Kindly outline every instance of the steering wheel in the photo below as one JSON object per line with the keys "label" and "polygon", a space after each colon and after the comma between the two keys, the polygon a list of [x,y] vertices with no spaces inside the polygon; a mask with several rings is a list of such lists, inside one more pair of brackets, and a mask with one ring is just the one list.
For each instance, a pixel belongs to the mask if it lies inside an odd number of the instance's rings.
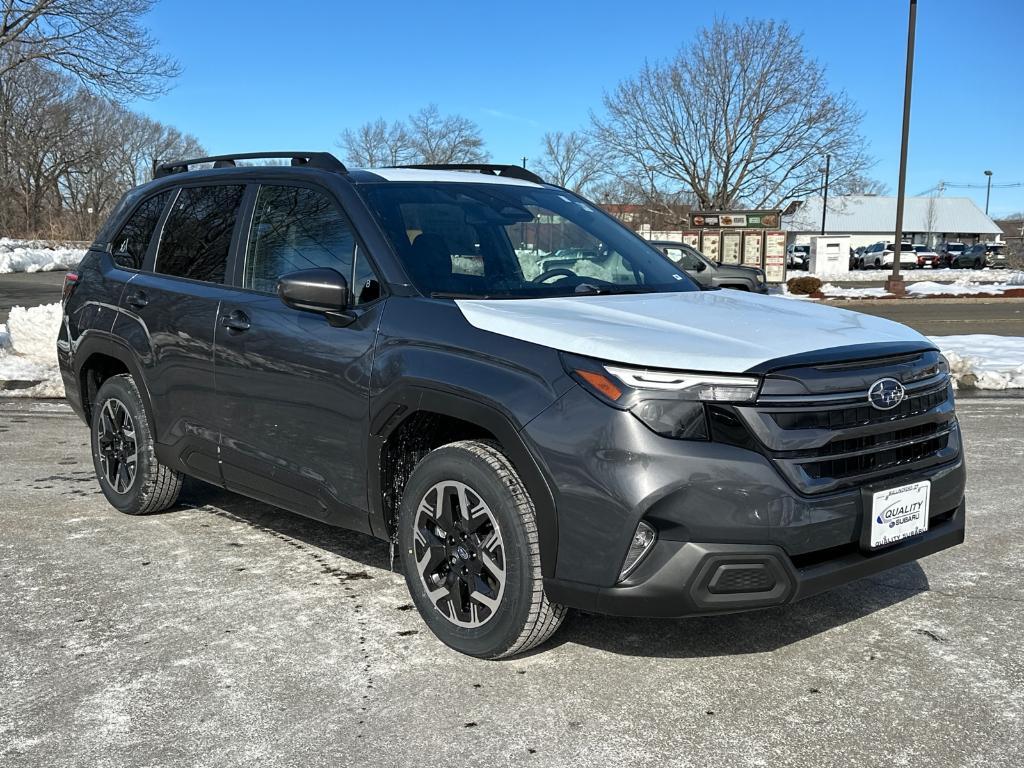
{"label": "steering wheel", "polygon": [[579,276],[569,269],[562,267],[546,270],[531,281],[535,283],[542,283],[553,277],[560,276],[574,278]]}

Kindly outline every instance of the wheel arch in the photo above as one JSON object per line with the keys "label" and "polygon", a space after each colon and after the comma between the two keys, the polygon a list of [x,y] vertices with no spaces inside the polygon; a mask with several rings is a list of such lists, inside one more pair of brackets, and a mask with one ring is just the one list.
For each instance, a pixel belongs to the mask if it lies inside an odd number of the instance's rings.
{"label": "wheel arch", "polygon": [[[512,420],[495,405],[469,398],[465,394],[407,385],[371,414],[368,471],[368,495],[371,530],[379,537],[390,540],[404,485],[416,462],[429,450],[460,439],[490,439],[497,443],[511,462],[530,495],[535,508],[543,576],[554,576],[558,534],[554,497],[547,480]],[[417,430],[429,431],[421,441],[407,439]]]}
{"label": "wheel arch", "polygon": [[82,406],[87,423],[91,423],[92,407],[97,392],[103,381],[111,376],[126,373],[132,376],[142,397],[143,406],[151,427],[155,427],[153,406],[146,382],[142,373],[142,368],[131,349],[127,344],[115,338],[91,334],[83,338],[75,354],[75,374],[80,387]]}

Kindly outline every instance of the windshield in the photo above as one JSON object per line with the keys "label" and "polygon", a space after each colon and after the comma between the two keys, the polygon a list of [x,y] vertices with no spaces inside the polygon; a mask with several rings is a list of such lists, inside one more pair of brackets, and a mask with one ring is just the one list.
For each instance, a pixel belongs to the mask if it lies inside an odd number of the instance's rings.
{"label": "windshield", "polygon": [[416,288],[426,295],[490,298],[525,298],[618,293],[699,291],[698,287],[668,259],[594,206],[563,190],[506,184],[455,182],[392,182],[359,186],[402,261]]}

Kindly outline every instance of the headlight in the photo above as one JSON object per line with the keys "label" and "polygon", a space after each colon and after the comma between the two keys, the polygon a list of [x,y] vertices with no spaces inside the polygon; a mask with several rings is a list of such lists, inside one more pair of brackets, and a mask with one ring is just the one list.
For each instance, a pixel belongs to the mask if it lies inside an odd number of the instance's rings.
{"label": "headlight", "polygon": [[760,381],[758,377],[654,370],[602,364],[576,356],[563,355],[563,360],[570,373],[593,394],[617,408],[628,410],[650,429],[660,435],[677,439],[706,440],[709,436],[705,403],[729,403],[746,404],[756,401]]}
{"label": "headlight", "polygon": [[639,390],[672,391],[681,399],[717,402],[728,402],[749,403],[756,399],[759,382],[759,378],[737,376],[697,373],[655,371],[614,366],[606,366],[605,370],[632,388]]}

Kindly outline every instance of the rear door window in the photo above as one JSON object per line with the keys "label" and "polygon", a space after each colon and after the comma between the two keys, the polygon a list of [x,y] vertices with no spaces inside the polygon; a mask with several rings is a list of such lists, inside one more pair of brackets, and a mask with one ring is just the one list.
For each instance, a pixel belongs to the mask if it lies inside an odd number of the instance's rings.
{"label": "rear door window", "polygon": [[[355,242],[351,228],[332,199],[319,191],[302,187],[263,185],[258,192],[246,253],[242,287],[269,293],[274,292],[278,277],[288,273],[311,268],[332,268],[351,282],[353,278],[353,257]],[[361,292],[357,289],[354,293],[357,299]]]}
{"label": "rear door window", "polygon": [[224,282],[229,251],[238,211],[244,192],[244,185],[210,185],[212,186],[182,188],[165,222],[156,260],[155,271],[160,274],[216,283]]}
{"label": "rear door window", "polygon": [[118,266],[130,269],[137,270],[141,268],[154,231],[161,215],[172,193],[171,189],[149,198],[141,203],[114,239],[112,249],[113,259]]}

